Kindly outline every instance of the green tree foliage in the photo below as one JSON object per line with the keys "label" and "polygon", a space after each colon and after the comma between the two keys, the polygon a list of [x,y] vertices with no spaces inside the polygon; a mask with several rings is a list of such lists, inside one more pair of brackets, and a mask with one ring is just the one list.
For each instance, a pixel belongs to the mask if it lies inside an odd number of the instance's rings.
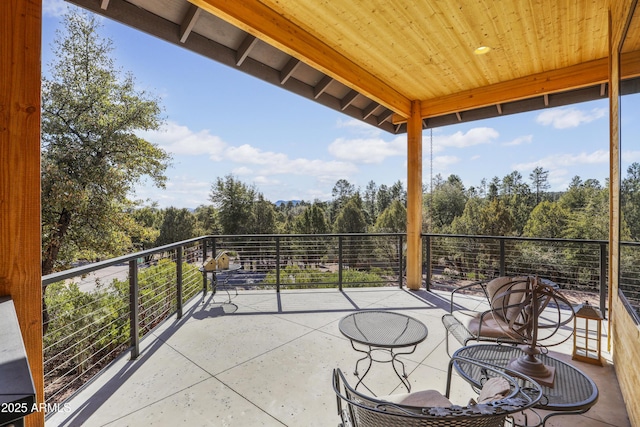
{"label": "green tree foliage", "polygon": [[327,221],[324,209],[321,204],[315,203],[308,207],[299,215],[295,218],[294,232],[301,234],[326,234],[330,232],[330,227]]}
{"label": "green tree foliage", "polygon": [[334,232],[339,233],[364,233],[367,229],[367,225],[364,213],[362,207],[362,202],[358,194],[356,194],[347,201],[339,212],[334,225]]}
{"label": "green tree foliage", "polygon": [[543,201],[534,208],[524,228],[524,235],[528,237],[562,238],[571,215],[570,211],[563,207],[561,203],[547,201]]}
{"label": "green tree foliage", "polygon": [[160,228],[162,224],[162,220],[163,216],[161,210],[157,208],[157,203],[154,203],[150,206],[146,206],[132,210],[131,214],[134,220],[139,226],[140,234],[134,234],[130,236],[135,250],[143,250],[152,248],[156,246],[156,241],[160,233]]}
{"label": "green tree foliage", "polygon": [[532,187],[536,197],[535,199],[536,205],[542,201],[545,191],[551,187],[548,180],[549,171],[542,168],[543,167],[537,166],[529,176],[532,183]]}
{"label": "green tree foliage", "polygon": [[200,205],[195,209],[194,214],[196,218],[196,235],[200,236],[205,235],[216,234],[220,232],[219,227],[216,221],[216,212],[214,207],[210,205]]}
{"label": "green tree foliage", "polygon": [[345,179],[341,179],[337,181],[332,190],[332,195],[333,199],[330,211],[329,210],[330,217],[330,221],[335,222],[338,214],[346,203],[356,194],[356,189],[354,185],[350,183]]}
{"label": "green tree foliage", "polygon": [[451,230],[456,234],[482,235],[493,236],[504,236],[511,235],[513,228],[513,223],[510,214],[503,201],[499,199],[487,200],[474,199],[469,200],[465,207],[462,215],[453,220]]}
{"label": "green tree foliage", "polygon": [[159,236],[156,242],[156,246],[161,246],[197,237],[196,233],[197,229],[197,221],[195,216],[186,208],[179,209],[174,207],[171,207],[164,210],[164,214]]}
{"label": "green tree foliage", "polygon": [[376,195],[376,213],[378,214],[382,212],[387,209],[390,205],[392,201],[391,193],[389,189],[386,185],[382,184],[379,188]]}
{"label": "green tree foliage", "polygon": [[402,233],[406,232],[407,212],[403,203],[399,200],[395,200],[378,218],[375,224],[374,230],[378,232],[385,232]]}
{"label": "green tree foliage", "polygon": [[253,211],[252,216],[253,217],[251,234],[273,234],[277,232],[276,217],[277,216],[274,204],[264,199],[262,194],[258,193],[257,198],[252,207]]}
{"label": "green tree foliage", "polygon": [[379,213],[376,208],[376,198],[378,190],[377,186],[372,179],[367,185],[364,194],[363,200],[364,206],[364,210],[368,224],[372,224]]}
{"label": "green tree foliage", "polygon": [[640,241],[640,163],[634,162],[627,169],[627,176],[623,179],[621,187],[621,209],[624,220],[628,224],[630,236],[633,241]]}
{"label": "green tree foliage", "polygon": [[459,176],[455,175],[450,175],[446,181],[439,180],[434,186],[433,193],[427,201],[432,220],[432,228],[434,232],[446,232],[455,218],[461,216],[464,212],[467,201],[467,197],[464,186]]}
{"label": "green tree foliage", "polygon": [[131,231],[136,225],[128,213],[132,205],[126,198],[143,176],[149,176],[156,185],[163,187],[166,178],[164,173],[170,159],[166,152],[136,135],[136,131],[157,129],[161,125],[160,108],[157,99],[142,91],[136,90],[133,76],[129,74],[122,75],[116,68],[110,56],[112,49],[111,41],[99,35],[100,26],[98,18],[87,13],[70,13],[64,17],[64,31],[59,31],[54,46],[54,60],[50,67],[50,76],[42,79],[42,215],[43,245],[42,274],[48,274],[76,259],[79,250],[91,251],[98,256],[117,255],[132,249]]}
{"label": "green tree foliage", "polygon": [[254,186],[249,186],[236,179],[232,175],[228,175],[223,178],[217,178],[216,182],[212,185],[210,199],[217,213],[217,221],[223,234],[250,234],[252,230],[254,217],[253,206],[257,196],[257,191]]}

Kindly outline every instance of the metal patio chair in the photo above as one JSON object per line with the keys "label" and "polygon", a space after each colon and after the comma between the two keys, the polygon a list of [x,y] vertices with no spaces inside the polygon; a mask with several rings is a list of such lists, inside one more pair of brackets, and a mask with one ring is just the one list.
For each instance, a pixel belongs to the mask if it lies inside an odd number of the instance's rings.
{"label": "metal patio chair", "polygon": [[[378,397],[373,397],[362,394],[349,385],[340,369],[333,369],[333,385],[337,398],[337,409],[341,421],[338,427],[446,426],[451,427],[493,427],[504,426],[507,419],[513,424],[512,416],[525,410],[538,403],[542,396],[542,390],[536,382],[529,381],[531,388],[522,388],[519,381],[502,371],[480,362],[462,358],[453,358],[449,365],[447,389],[444,395],[435,390],[424,390],[411,393]],[[469,386],[470,395],[473,399],[466,406],[454,405],[449,400],[453,361],[473,365],[481,369],[484,377],[483,387],[479,395],[475,395],[473,387]],[[520,377],[529,380],[525,375]]]}
{"label": "metal patio chair", "polygon": [[[449,338],[450,334],[464,347],[471,341],[483,341],[513,344],[526,344],[529,338],[526,330],[534,319],[530,319],[531,299],[535,287],[538,304],[543,308],[536,319],[537,341],[548,346],[564,342],[567,338],[557,342],[551,339],[561,328],[573,319],[573,311],[567,301],[558,291],[558,286],[551,281],[531,276],[521,276],[517,277],[500,277],[487,281],[476,282],[457,288],[451,293],[450,312],[442,317],[442,321],[447,331],[446,338],[446,351],[450,355]],[[460,309],[456,301],[461,293],[475,290],[484,297],[484,309],[480,311]],[[563,305],[570,309],[565,312],[561,309]]]}

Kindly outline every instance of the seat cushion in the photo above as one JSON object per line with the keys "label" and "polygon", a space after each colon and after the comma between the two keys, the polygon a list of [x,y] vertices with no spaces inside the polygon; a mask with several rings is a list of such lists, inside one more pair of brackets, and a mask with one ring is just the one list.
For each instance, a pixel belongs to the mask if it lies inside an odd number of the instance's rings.
{"label": "seat cushion", "polygon": [[511,330],[508,323],[503,319],[490,313],[485,314],[481,325],[480,319],[482,313],[468,310],[458,310],[453,313],[454,318],[471,333],[475,337],[497,338],[509,339],[519,341],[522,339],[516,333]]}
{"label": "seat cushion", "polygon": [[494,401],[499,400],[505,397],[509,394],[510,390],[510,384],[505,378],[501,377],[493,377],[487,381],[483,386],[478,397],[478,403],[488,403]]}
{"label": "seat cushion", "polygon": [[379,397],[378,399],[392,403],[405,406],[422,407],[452,407],[452,402],[439,392],[435,390],[423,390],[415,392],[402,394],[396,394]]}

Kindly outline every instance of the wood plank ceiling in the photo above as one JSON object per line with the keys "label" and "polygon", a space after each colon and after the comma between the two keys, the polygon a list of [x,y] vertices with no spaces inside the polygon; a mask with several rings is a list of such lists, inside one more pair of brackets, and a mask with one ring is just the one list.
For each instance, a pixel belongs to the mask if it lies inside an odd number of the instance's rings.
{"label": "wood plank ceiling", "polygon": [[[611,0],[233,0],[67,0],[76,4],[184,47],[392,133],[405,133],[410,101],[421,100],[424,127],[434,127],[607,97],[608,61],[608,11]],[[640,31],[632,29],[622,59],[622,78],[631,79],[640,76]],[[490,47],[489,54],[477,55],[473,51],[480,46]]]}

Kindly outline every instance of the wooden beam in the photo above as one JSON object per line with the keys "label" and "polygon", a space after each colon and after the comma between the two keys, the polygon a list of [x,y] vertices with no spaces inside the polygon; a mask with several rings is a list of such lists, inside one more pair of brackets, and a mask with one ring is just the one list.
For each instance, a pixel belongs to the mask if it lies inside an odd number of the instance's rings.
{"label": "wooden beam", "polygon": [[280,82],[281,84],[285,84],[286,82],[292,75],[301,63],[301,61],[295,58],[291,58],[282,70],[281,69],[280,76]]}
{"label": "wooden beam", "polygon": [[243,40],[240,46],[237,51],[236,58],[236,66],[240,66],[248,56],[252,48],[257,44],[258,40],[255,36],[248,34]]}
{"label": "wooden beam", "polygon": [[[37,403],[44,403],[43,345],[42,330],[41,244],[40,161],[40,121],[42,0],[2,0],[0,4],[0,124],[0,295],[9,295],[13,300],[36,392]],[[44,411],[37,411],[25,418],[26,426],[44,426]]]}
{"label": "wooden beam", "polygon": [[421,117],[421,106],[419,101],[412,101],[412,113],[407,125],[407,258],[406,262],[407,268],[407,288],[418,291],[422,285],[422,209],[423,202],[422,197],[422,129],[423,121]]}
{"label": "wooden beam", "polygon": [[200,14],[201,9],[194,5],[190,5],[190,6],[185,16],[182,21],[180,28],[180,42],[185,43],[195,24]]}
{"label": "wooden beam", "polygon": [[353,103],[357,97],[359,95],[357,91],[353,90],[352,90],[346,94],[341,100],[341,110],[343,111]]}
{"label": "wooden beam", "polygon": [[377,124],[379,125],[390,119],[393,115],[393,111],[387,109],[381,113],[378,117]]}
{"label": "wooden beam", "polygon": [[217,0],[188,0],[194,4],[246,31],[326,74],[404,117],[408,117],[410,113],[410,100],[395,89],[332,48],[324,42],[293,23],[264,4],[255,0],[237,0],[233,1]]}
{"label": "wooden beam", "polygon": [[368,106],[364,108],[363,113],[363,120],[365,120],[374,113],[374,111],[381,105],[376,102],[371,102]]}
{"label": "wooden beam", "polygon": [[502,105],[500,104],[496,104],[497,111],[499,115],[502,115],[503,111],[502,113]]}
{"label": "wooden beam", "polygon": [[109,0],[102,0],[101,3],[100,8],[104,10],[107,10],[109,4]]}
{"label": "wooden beam", "polygon": [[332,82],[335,80],[329,76],[324,76],[321,80],[314,88],[314,99],[316,99],[324,93]]}
{"label": "wooden beam", "polygon": [[608,77],[608,60],[604,58],[563,69],[542,73],[484,87],[466,91],[436,99],[422,101],[423,117],[430,117],[478,108],[496,104],[519,100],[542,95],[606,82]]}

